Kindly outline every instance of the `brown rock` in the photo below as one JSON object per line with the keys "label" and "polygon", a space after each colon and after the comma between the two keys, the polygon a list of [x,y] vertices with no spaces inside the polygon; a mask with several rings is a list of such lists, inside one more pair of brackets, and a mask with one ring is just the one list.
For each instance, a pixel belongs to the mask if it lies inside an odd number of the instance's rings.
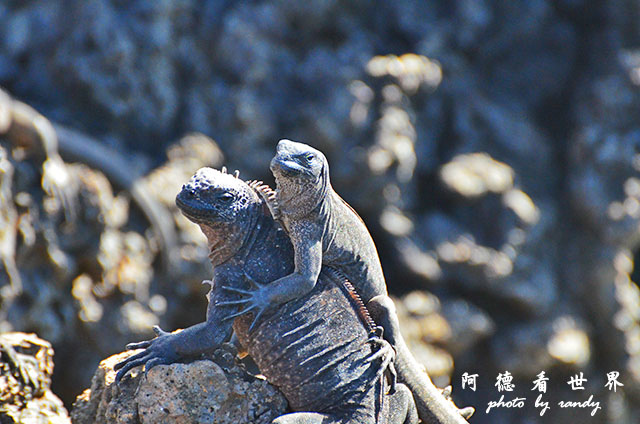
{"label": "brown rock", "polygon": [[34,334],[28,334],[15,332],[0,334],[0,421],[4,424],[18,423],[39,424],[69,424],[70,420],[61,400],[51,392],[50,386],[53,369],[53,350],[50,343],[39,338]]}
{"label": "brown rock", "polygon": [[115,378],[114,365],[136,352],[119,353],[102,361],[92,380],[91,388],[84,391],[77,399],[71,414],[73,423],[77,424],[94,422],[126,424],[141,423],[214,423],[218,424],[233,423],[269,423],[275,418],[287,412],[287,402],[277,390],[263,379],[249,375],[244,369],[235,364],[223,367],[210,360],[200,360],[186,364],[159,365],[151,370],[146,377],[140,369],[135,370],[122,380],[120,386],[113,385]]}

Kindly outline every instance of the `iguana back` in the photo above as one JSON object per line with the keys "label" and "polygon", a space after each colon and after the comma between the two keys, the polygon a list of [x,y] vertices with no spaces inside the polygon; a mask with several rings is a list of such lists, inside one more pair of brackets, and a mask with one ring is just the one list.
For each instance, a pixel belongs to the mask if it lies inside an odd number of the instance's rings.
{"label": "iguana back", "polygon": [[[308,296],[288,303],[277,309],[275,313],[261,320],[252,332],[248,332],[250,320],[243,317],[235,320],[234,329],[239,339],[268,380],[282,391],[294,411],[331,411],[338,405],[360,403],[367,392],[383,382],[378,374],[377,365],[367,361],[376,352],[367,341],[369,334],[361,324],[349,301],[339,287],[340,282],[328,275],[322,274],[319,282]],[[374,418],[374,411],[363,410],[358,413]],[[381,387],[373,389],[380,393]]]}

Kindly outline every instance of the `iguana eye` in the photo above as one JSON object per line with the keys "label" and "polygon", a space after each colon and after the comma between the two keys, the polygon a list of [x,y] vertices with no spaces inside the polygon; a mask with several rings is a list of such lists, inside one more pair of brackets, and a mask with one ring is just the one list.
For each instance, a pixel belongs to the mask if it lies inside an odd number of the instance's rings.
{"label": "iguana eye", "polygon": [[315,157],[316,156],[312,153],[309,153],[304,156],[306,157],[304,157],[307,162],[311,162]]}
{"label": "iguana eye", "polygon": [[219,197],[220,200],[225,203],[228,203],[234,199],[234,197],[231,193],[225,192],[226,193],[222,193]]}

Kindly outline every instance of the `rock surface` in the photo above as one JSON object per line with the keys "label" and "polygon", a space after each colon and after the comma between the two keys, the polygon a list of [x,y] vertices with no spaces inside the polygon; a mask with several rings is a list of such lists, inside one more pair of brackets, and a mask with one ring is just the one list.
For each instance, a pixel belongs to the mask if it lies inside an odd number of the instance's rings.
{"label": "rock surface", "polygon": [[37,337],[33,334],[17,333],[0,333],[0,421],[4,424],[70,424],[71,422],[61,400],[50,391],[51,376],[53,372],[53,350],[50,343]]}
{"label": "rock surface", "polygon": [[150,424],[163,422],[182,423],[240,424],[245,423],[267,424],[287,411],[287,402],[279,391],[262,379],[250,375],[234,362],[231,355],[218,350],[218,362],[225,362],[222,367],[208,358],[185,364],[179,363],[154,367],[146,376],[140,369],[134,371],[117,386],[114,383],[115,376],[114,365],[136,352],[126,352],[109,357],[101,362],[92,380],[91,387],[78,396],[71,413],[73,424],[109,423],[114,424]]}

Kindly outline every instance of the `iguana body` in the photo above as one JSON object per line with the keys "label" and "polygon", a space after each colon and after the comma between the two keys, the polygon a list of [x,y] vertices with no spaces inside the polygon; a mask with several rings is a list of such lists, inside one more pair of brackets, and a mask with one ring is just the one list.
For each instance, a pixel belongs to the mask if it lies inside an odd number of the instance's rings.
{"label": "iguana body", "polygon": [[335,269],[351,281],[378,323],[384,328],[384,335],[397,352],[395,363],[400,381],[406,383],[413,394],[422,420],[431,423],[466,423],[459,413],[470,416],[471,408],[459,412],[452,404],[444,399],[410,352],[399,331],[399,324],[393,302],[388,296],[381,265],[375,245],[363,221],[351,207],[333,190],[330,183],[328,162],[321,152],[307,145],[283,139],[277,145],[277,153],[271,162],[271,169],[276,179],[277,189],[276,203],[267,198],[272,214],[284,224],[294,247],[295,268],[292,273],[257,289],[243,299],[247,310],[267,310],[276,305],[283,304],[304,295],[313,289],[323,266]]}
{"label": "iguana body", "polygon": [[280,417],[273,422],[278,424],[335,423],[353,424],[360,423],[416,424],[417,420],[413,400],[405,386],[399,385],[394,395],[387,395],[383,376],[386,355],[378,359],[378,352],[389,344],[381,339],[371,341],[371,327],[364,324],[362,315],[345,293],[341,279],[329,271],[323,272],[311,293],[257,318],[255,328],[250,331],[251,316],[238,314],[234,302],[249,288],[246,275],[258,281],[272,281],[293,271],[293,250],[288,237],[269,215],[263,202],[254,189],[236,177],[203,167],[183,189],[175,201],[188,218],[199,225],[208,239],[214,273],[206,321],[175,333],[166,333],[157,329],[158,338],[127,346],[145,350],[118,364],[118,381],[132,368],[144,364],[146,373],[157,364],[167,364],[214,350],[231,337],[233,327],[241,344],[245,347],[268,380],[282,391],[295,413]]}

